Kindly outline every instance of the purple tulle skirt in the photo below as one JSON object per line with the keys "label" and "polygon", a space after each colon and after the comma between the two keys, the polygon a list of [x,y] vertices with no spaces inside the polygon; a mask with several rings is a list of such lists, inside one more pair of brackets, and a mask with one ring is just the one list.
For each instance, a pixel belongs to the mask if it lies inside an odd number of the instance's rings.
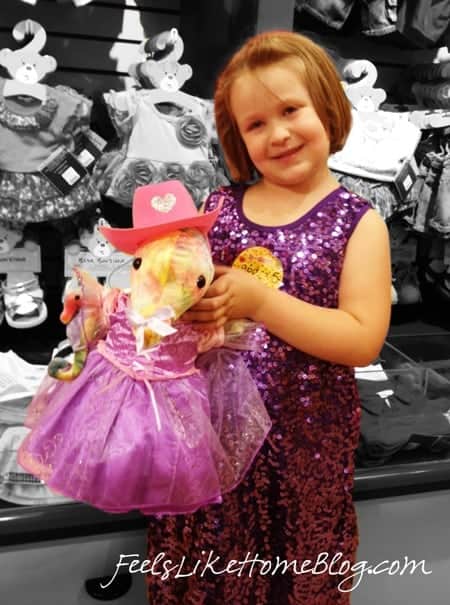
{"label": "purple tulle skirt", "polygon": [[147,515],[179,514],[190,513],[207,504],[221,502],[222,494],[233,489],[242,480],[263,443],[270,428],[270,421],[259,393],[239,352],[221,347],[200,355],[197,361],[198,371],[184,377],[152,381],[134,379],[94,349],[88,356],[86,365],[74,382],[61,382],[46,376],[30,406],[26,424],[32,429],[19,450],[18,461],[25,469],[41,478],[51,489],[72,499],[83,501],[108,512],[121,513],[136,509]]}

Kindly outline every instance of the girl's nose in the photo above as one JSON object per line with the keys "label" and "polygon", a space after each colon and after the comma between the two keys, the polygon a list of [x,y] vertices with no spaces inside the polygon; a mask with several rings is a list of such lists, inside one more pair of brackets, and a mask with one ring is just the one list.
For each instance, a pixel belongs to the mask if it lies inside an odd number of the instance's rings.
{"label": "girl's nose", "polygon": [[283,123],[277,123],[272,126],[271,133],[271,140],[272,144],[282,144],[286,142],[290,137],[290,133],[288,128]]}

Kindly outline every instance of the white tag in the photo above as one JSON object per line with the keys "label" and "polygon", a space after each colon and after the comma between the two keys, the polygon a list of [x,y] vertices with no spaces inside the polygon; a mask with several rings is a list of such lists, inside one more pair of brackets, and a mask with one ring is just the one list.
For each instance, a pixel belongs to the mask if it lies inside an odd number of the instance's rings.
{"label": "white tag", "polygon": [[88,167],[89,166],[95,161],[95,157],[86,149],[85,149],[78,155],[78,159],[84,167]]}
{"label": "white tag", "polygon": [[75,183],[80,179],[80,175],[71,167],[69,167],[61,175],[64,179],[69,185],[73,185]]}
{"label": "white tag", "polygon": [[390,389],[386,389],[388,390],[385,390],[378,392],[377,393],[378,396],[384,399],[390,396],[394,395],[394,391]]}
{"label": "white tag", "polygon": [[373,381],[384,381],[388,379],[388,377],[383,368],[381,364],[374,364],[364,367],[355,367],[355,376],[357,379],[361,379]]}

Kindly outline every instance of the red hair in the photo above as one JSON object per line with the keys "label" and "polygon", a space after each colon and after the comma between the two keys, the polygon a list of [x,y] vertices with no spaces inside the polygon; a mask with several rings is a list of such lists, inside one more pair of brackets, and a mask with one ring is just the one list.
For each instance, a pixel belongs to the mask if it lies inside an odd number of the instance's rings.
{"label": "red hair", "polygon": [[231,58],[219,76],[216,85],[214,100],[216,125],[219,138],[232,178],[238,182],[245,182],[250,180],[254,174],[254,168],[238,129],[230,104],[230,94],[232,86],[238,77],[246,71],[251,71],[287,60],[298,67],[299,75],[306,85],[315,109],[329,136],[331,153],[341,150],[344,145],[351,127],[351,106],[342,86],[339,75],[330,57],[321,47],[305,36],[287,31],[271,31],[258,34],[249,39]]}

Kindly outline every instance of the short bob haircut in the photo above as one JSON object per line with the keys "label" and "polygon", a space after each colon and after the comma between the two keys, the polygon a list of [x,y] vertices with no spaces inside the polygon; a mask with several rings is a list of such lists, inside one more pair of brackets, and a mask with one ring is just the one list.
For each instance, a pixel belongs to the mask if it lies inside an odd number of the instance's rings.
{"label": "short bob haircut", "polygon": [[268,66],[281,61],[288,60],[298,67],[299,74],[308,90],[315,109],[329,137],[331,154],[343,148],[351,127],[351,107],[342,85],[337,71],[330,57],[321,47],[305,36],[287,31],[268,31],[254,36],[245,42],[243,46],[232,56],[217,80],[214,97],[216,126],[219,138],[232,179],[241,183],[250,181],[255,175],[255,168],[252,163],[238,129],[236,121],[231,110],[230,97],[231,88],[237,78],[245,72]]}

